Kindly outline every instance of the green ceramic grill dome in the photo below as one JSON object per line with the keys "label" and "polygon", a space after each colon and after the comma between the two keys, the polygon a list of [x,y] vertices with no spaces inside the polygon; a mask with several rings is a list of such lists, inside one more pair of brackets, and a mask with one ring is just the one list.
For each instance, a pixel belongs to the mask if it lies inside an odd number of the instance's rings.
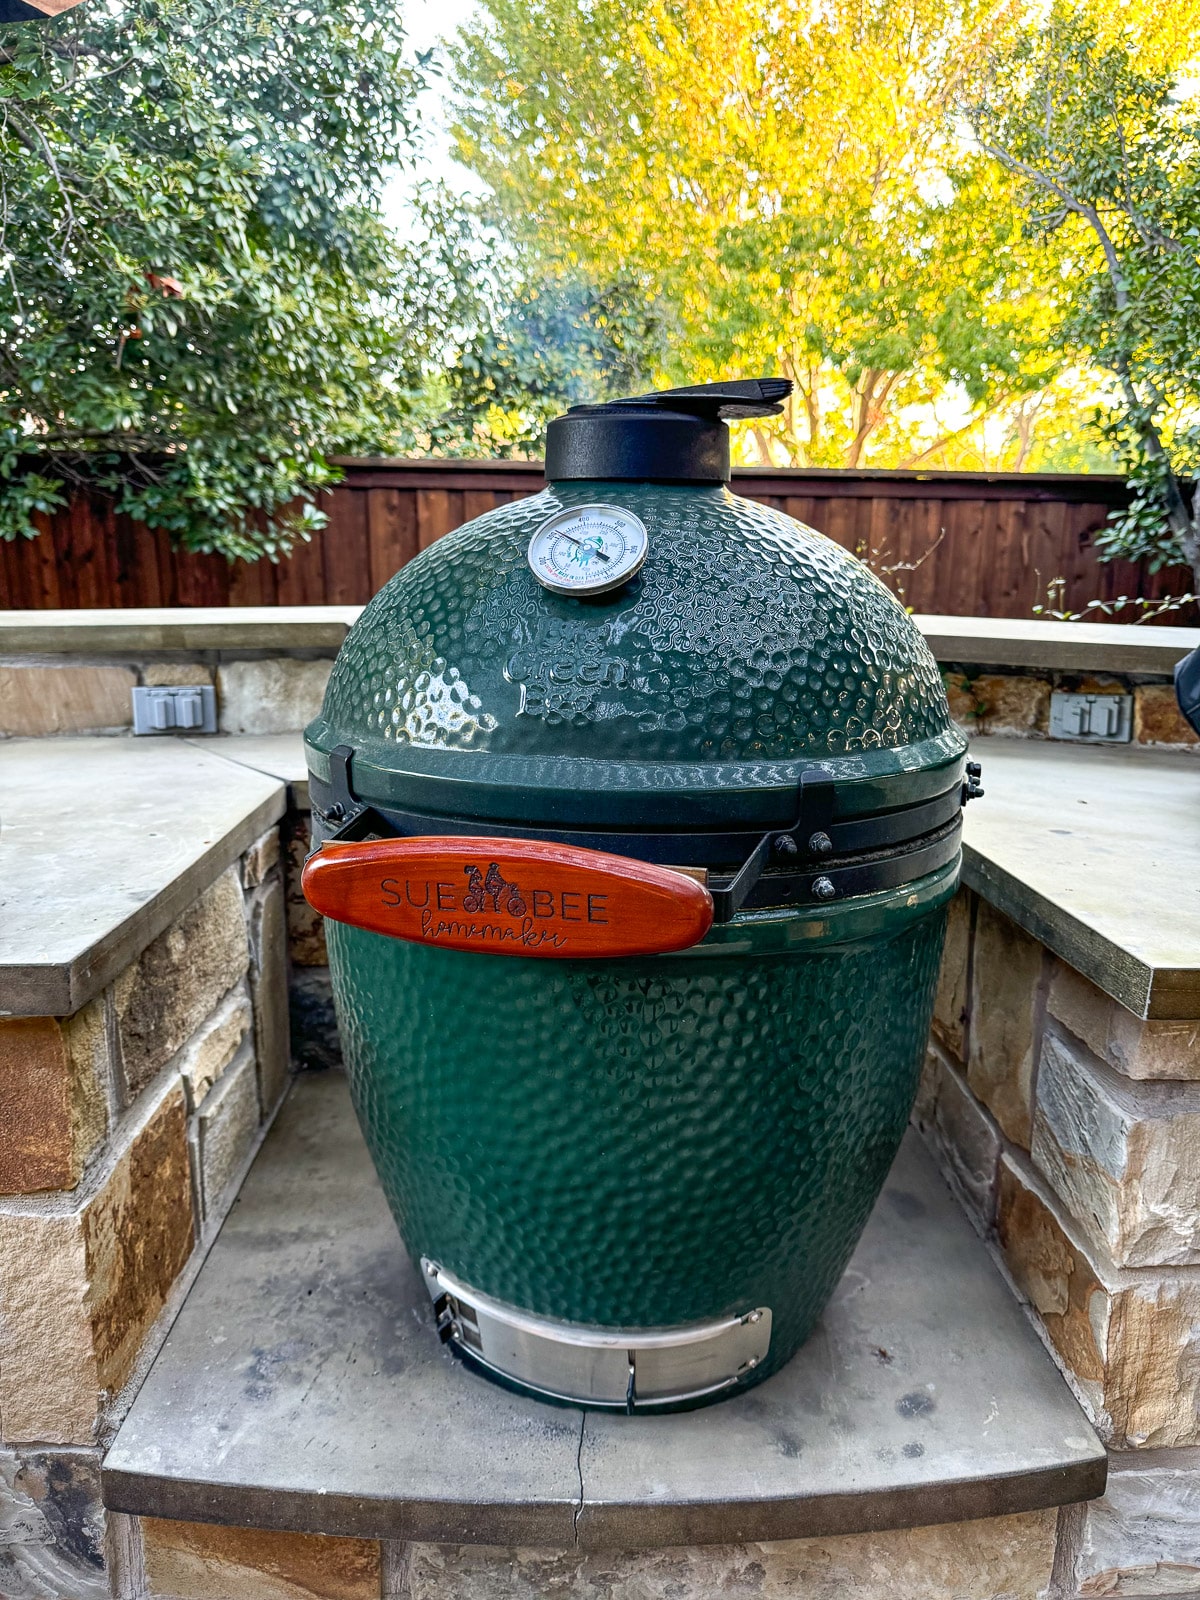
{"label": "green ceramic grill dome", "polygon": [[[426,1266],[445,1330],[466,1358],[525,1388],[591,1403],[659,1408],[731,1393],[776,1371],[812,1329],[858,1238],[901,1138],[916,1089],[941,949],[946,904],[956,885],[964,740],[951,721],[937,666],[911,618],[862,563],[792,518],[729,493],[725,417],[770,401],[724,385],[574,412],[551,440],[546,490],[470,522],[416,557],[374,598],[348,636],[308,741],[317,841],[334,833],[349,798],[397,833],[512,834],[570,841],[667,864],[705,868],[726,912],[701,944],[672,956],[553,962],[433,948],[330,922],[330,957],[351,1085],[371,1153],[408,1248]],[[649,553],[625,586],[589,599],[548,593],[526,561],[531,535],[560,509],[617,505],[645,525]],[[758,845],[764,868],[742,899],[726,890]],[[494,1315],[513,1348],[501,1360],[477,1331]],[[631,1375],[622,1395],[599,1372],[618,1350]],[[801,783],[818,783],[822,810],[806,813]],[[704,1346],[708,1367],[679,1357]]]}
{"label": "green ceramic grill dome", "polygon": [[666,794],[715,797],[721,819],[792,804],[800,763],[833,759],[848,781],[892,776],[956,759],[964,744],[951,722],[937,666],[909,616],[871,572],[839,546],[782,514],[713,486],[622,485],[619,498],[647,527],[651,549],[643,571],[617,596],[587,603],[546,593],[524,559],[532,532],[559,508],[612,498],[610,484],[565,483],[470,522],[416,557],[374,598],[349,636],[331,676],[322,716],[308,732],[315,759],[338,742],[354,745],[361,794],[427,798],[432,809],[493,816],[570,815],[592,823],[613,816],[659,820]]}

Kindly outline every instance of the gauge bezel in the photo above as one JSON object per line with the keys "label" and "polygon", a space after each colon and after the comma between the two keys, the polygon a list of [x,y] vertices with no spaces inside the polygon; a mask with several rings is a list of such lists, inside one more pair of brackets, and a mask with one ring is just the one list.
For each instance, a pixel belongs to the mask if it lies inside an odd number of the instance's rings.
{"label": "gauge bezel", "polygon": [[[537,582],[549,592],[561,597],[589,597],[610,593],[625,586],[639,573],[648,555],[649,539],[647,527],[636,514],[623,506],[602,502],[590,502],[585,504],[562,507],[539,525],[530,538],[526,554],[527,563]],[[619,577],[568,584],[557,584],[545,577],[534,562],[534,547],[557,523],[566,522],[588,512],[600,512],[623,519],[635,525],[641,534],[641,550],[635,563],[623,571]]]}

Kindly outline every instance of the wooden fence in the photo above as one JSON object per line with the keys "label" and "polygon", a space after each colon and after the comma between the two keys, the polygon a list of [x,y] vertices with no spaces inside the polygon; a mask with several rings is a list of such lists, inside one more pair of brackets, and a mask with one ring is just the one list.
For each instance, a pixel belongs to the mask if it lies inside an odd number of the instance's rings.
{"label": "wooden fence", "polygon": [[[789,513],[865,558],[911,608],[930,613],[1028,618],[1049,580],[1062,578],[1064,607],[1077,611],[1092,598],[1187,593],[1190,573],[1178,567],[1150,576],[1139,563],[1100,563],[1093,541],[1112,508],[1126,501],[1122,479],[1102,476],[753,470],[735,474],[733,490]],[[543,483],[541,464],[354,459],[341,462],[346,478],[328,497],[329,525],[282,563],[239,563],[175,551],[167,540],[83,497],[51,520],[37,539],[0,545],[0,609],[332,604],[364,603],[412,556],[452,529],[499,504],[537,492]],[[1195,623],[1194,607],[1161,620]]]}

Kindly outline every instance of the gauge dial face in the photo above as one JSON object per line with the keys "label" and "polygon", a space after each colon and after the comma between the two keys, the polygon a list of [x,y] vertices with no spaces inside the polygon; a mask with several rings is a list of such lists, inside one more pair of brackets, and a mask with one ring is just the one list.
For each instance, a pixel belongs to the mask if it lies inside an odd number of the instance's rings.
{"label": "gauge dial face", "polygon": [[638,572],[646,558],[648,547],[647,531],[641,521],[629,511],[612,505],[594,504],[567,508],[553,515],[535,531],[528,547],[528,562],[536,578],[548,590],[559,595],[584,596],[601,594],[622,586]]}

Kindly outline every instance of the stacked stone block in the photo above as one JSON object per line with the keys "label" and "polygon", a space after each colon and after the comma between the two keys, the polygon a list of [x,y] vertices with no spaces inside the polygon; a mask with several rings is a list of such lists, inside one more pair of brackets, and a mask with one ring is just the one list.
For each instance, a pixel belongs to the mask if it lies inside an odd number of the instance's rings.
{"label": "stacked stone block", "polygon": [[[222,734],[265,736],[296,731],[319,714],[333,655],[300,648],[288,654],[175,651],[165,658],[138,650],[119,656],[60,656],[31,661],[24,657],[0,658],[0,737],[129,732],[132,726],[131,689],[137,686],[209,685],[215,688]],[[971,735],[1047,738],[1052,691],[1129,694],[1134,700],[1133,741],[1139,745],[1200,751],[1200,739],[1181,717],[1170,680],[1149,675],[1074,673],[944,664],[943,679],[955,721]]]}
{"label": "stacked stone block", "polygon": [[1200,1020],[1144,1020],[1134,1016],[976,895],[963,890],[952,908],[930,1051],[916,1116],[961,1201],[990,1242],[1046,1342],[1111,1451],[1110,1486],[1103,1500],[1063,1511],[1059,1560],[1062,1595],[1200,1595],[1200,1024]]}
{"label": "stacked stone block", "polygon": [[971,736],[990,735],[1024,738],[1049,738],[1051,695],[1056,691],[1090,694],[1120,694],[1133,696],[1133,743],[1141,745],[1200,751],[1200,739],[1183,718],[1171,682],[1124,675],[1065,673],[972,668],[945,664],[942,675],[954,721]]}
{"label": "stacked stone block", "polygon": [[278,831],[273,829],[211,884],[105,988],[70,1018],[0,1018],[0,1533],[1,1600],[88,1600],[111,1593],[113,1535],[99,1503],[99,1459],[227,1208],[268,1118],[279,1102],[289,1071],[286,944]]}

